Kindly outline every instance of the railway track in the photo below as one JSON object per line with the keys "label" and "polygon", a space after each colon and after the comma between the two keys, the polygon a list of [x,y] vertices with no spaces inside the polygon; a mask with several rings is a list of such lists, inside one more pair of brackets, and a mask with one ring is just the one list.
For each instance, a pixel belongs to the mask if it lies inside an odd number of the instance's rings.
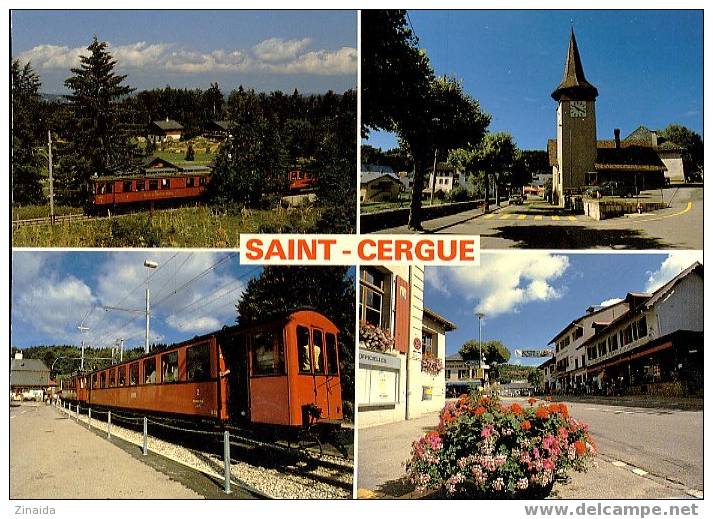
{"label": "railway track", "polygon": [[[319,452],[309,448],[300,449],[281,442],[268,442],[230,433],[230,460],[231,480],[238,486],[260,497],[284,499],[299,498],[326,499],[352,498],[354,465],[352,460],[340,454],[338,449],[328,445]],[[148,446],[150,451],[209,475],[223,481],[222,434],[209,431],[193,431],[160,423],[149,418]],[[111,434],[138,446],[143,446],[142,425],[133,417],[112,413]],[[106,417],[93,411],[92,429],[107,432]],[[59,408],[84,426],[89,426],[86,411],[77,417],[76,412]]]}

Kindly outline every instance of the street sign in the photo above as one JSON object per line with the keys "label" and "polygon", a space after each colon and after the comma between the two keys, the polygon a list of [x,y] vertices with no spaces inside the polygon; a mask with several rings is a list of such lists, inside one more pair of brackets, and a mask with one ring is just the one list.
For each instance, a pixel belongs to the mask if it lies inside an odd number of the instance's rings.
{"label": "street sign", "polygon": [[545,349],[543,350],[515,350],[516,357],[531,358],[550,357],[554,354],[553,350]]}

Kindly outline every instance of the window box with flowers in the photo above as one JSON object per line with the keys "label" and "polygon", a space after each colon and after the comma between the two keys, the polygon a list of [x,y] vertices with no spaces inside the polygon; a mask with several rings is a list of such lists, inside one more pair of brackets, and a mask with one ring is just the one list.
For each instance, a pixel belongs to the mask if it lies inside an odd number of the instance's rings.
{"label": "window box with flowers", "polygon": [[440,358],[432,356],[431,354],[423,354],[421,361],[421,371],[430,375],[435,376],[439,375],[442,370],[443,372],[444,366],[442,361]]}
{"label": "window box with flowers", "polygon": [[360,323],[359,337],[360,346],[368,350],[384,353],[391,353],[394,347],[394,340],[389,331],[368,323]]}
{"label": "window box with flowers", "polygon": [[497,499],[508,498],[542,498],[549,494],[556,479],[565,478],[570,470],[586,471],[592,463],[596,451],[586,425],[571,417],[565,404],[543,402],[536,406],[536,399],[530,399],[528,408],[515,403],[510,406],[503,405],[495,398],[463,395],[457,402],[448,404],[441,412],[439,426],[412,444],[411,458],[406,465],[407,475],[419,492],[440,492],[443,496]]}

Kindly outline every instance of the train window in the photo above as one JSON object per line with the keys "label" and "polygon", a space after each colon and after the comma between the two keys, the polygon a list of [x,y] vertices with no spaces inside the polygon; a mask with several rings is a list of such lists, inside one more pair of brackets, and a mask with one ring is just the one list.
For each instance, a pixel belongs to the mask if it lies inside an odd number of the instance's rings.
{"label": "train window", "polygon": [[144,191],[145,189],[145,180],[137,180],[136,183],[136,191]]}
{"label": "train window", "polygon": [[106,185],[106,192],[108,193],[112,193],[113,191],[113,182],[108,182]]}
{"label": "train window", "polygon": [[255,333],[251,338],[252,356],[252,375],[281,375],[285,373],[284,347],[281,335],[271,332]]}
{"label": "train window", "polygon": [[210,347],[209,343],[204,343],[198,345],[192,346],[187,349],[187,380],[197,382],[210,380]]}
{"label": "train window", "polygon": [[93,374],[92,377],[92,383],[91,387],[94,388],[98,388],[98,378],[97,374]]}
{"label": "train window", "polygon": [[305,373],[311,373],[310,346],[310,337],[309,330],[306,328],[301,326],[297,326],[297,338],[298,360],[300,372]]}
{"label": "train window", "polygon": [[149,180],[149,190],[158,190],[158,180],[156,179],[152,179],[154,180]]}
{"label": "train window", "polygon": [[116,385],[116,370],[114,369],[110,369],[109,374],[109,387],[115,387]]}
{"label": "train window", "polygon": [[118,369],[118,383],[119,387],[122,387],[126,385],[126,366],[120,366]]}
{"label": "train window", "polygon": [[337,351],[336,336],[331,333],[327,333],[326,336],[326,352],[325,352],[327,364],[327,374],[334,375],[338,374],[338,356]]}
{"label": "train window", "polygon": [[123,192],[129,192],[133,191],[132,186],[132,181],[124,181],[123,184]]}
{"label": "train window", "polygon": [[164,179],[161,179],[161,189],[169,189],[170,187],[170,183],[169,179]]}
{"label": "train window", "polygon": [[129,367],[129,384],[131,385],[135,385],[138,383],[139,375],[139,362],[134,362],[136,363],[132,363]]}
{"label": "train window", "polygon": [[314,329],[313,332],[313,357],[314,369],[315,373],[320,373],[320,374],[324,372],[324,347],[323,334],[321,330]]}
{"label": "train window", "polygon": [[143,380],[143,384],[152,384],[156,383],[156,362],[154,357],[143,360],[143,371],[144,375]]}
{"label": "train window", "polygon": [[205,176],[201,176],[199,180],[199,185],[201,186],[205,186],[206,184],[206,178]]}
{"label": "train window", "polygon": [[194,187],[195,183],[195,179],[192,177],[187,177],[186,180],[186,187]]}
{"label": "train window", "polygon": [[101,374],[100,372],[100,388],[105,388],[106,386],[106,372],[102,372]]}
{"label": "train window", "polygon": [[161,364],[162,382],[165,383],[178,382],[178,352],[176,351],[175,351],[161,355]]}

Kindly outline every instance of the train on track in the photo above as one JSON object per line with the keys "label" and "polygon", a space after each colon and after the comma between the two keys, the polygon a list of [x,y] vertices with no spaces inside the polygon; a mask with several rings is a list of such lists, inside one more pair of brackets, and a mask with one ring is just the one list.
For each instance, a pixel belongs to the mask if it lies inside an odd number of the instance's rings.
{"label": "train on track", "polygon": [[306,170],[299,169],[295,169],[288,172],[288,178],[290,194],[295,194],[316,189],[317,185],[317,179],[314,174]]}
{"label": "train on track", "polygon": [[174,418],[220,427],[270,428],[277,432],[298,431],[302,428],[314,426],[331,431],[340,428],[343,415],[339,358],[339,328],[324,315],[311,309],[289,311],[260,324],[228,327],[135,359],[90,372],[77,373],[62,383],[62,400],[98,409],[114,409],[129,413]]}

